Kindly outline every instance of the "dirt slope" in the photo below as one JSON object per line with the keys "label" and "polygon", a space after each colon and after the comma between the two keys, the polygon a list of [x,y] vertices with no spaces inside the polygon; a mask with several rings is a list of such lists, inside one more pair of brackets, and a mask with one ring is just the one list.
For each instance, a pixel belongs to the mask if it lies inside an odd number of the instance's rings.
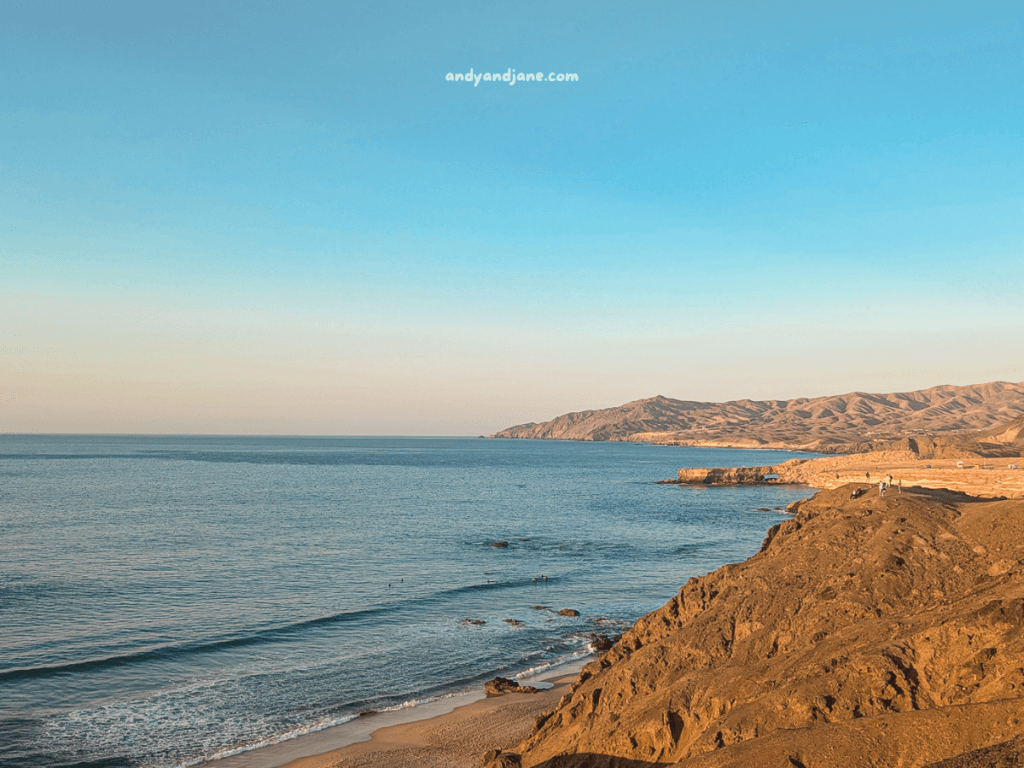
{"label": "dirt slope", "polygon": [[[634,768],[670,765],[706,768],[923,766],[1012,740],[1024,731],[1024,500],[983,501],[948,491],[908,490],[880,498],[876,487],[847,485],[800,503],[796,515],[770,531],[761,552],[744,563],[724,567],[700,579],[691,579],[665,607],[643,618],[612,650],[584,670],[575,687],[519,747],[524,767],[612,766]],[[854,487],[868,490],[860,499],[849,498]]]}
{"label": "dirt slope", "polygon": [[874,443],[921,435],[940,435],[965,430],[988,430],[1024,415],[1024,383],[997,382],[968,386],[941,386],[915,392],[883,394],[851,393],[844,395],[806,399],[761,401],[745,400],[715,403],[676,400],[660,396],[628,403],[620,407],[566,414],[548,422],[519,425],[498,432],[493,437],[585,440],[589,441],[632,440],[661,443],[755,447],[781,447],[850,452],[880,447]]}

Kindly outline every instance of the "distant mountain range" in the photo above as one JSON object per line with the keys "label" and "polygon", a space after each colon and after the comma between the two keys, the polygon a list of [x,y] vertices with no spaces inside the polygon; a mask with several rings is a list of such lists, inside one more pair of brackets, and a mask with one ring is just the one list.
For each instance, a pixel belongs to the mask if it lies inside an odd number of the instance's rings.
{"label": "distant mountain range", "polygon": [[763,401],[745,400],[716,403],[677,400],[661,396],[635,401],[613,408],[568,413],[547,422],[518,425],[496,433],[491,437],[601,441],[628,441],[701,446],[780,448],[834,452],[856,452],[887,447],[892,443],[911,440],[968,443],[979,439],[996,444],[1024,442],[1024,383],[995,382],[966,386],[940,386],[912,392],[883,394],[855,393],[826,397]]}

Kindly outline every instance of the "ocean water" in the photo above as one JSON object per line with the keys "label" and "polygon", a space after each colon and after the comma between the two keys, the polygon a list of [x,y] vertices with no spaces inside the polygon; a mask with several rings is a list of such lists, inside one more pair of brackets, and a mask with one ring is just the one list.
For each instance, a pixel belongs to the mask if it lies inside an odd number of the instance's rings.
{"label": "ocean water", "polygon": [[[189,766],[345,722],[365,709],[397,707],[466,690],[497,674],[509,676],[568,662],[589,653],[592,632],[616,633],[672,597],[686,579],[753,554],[787,503],[810,494],[808,488],[695,488],[655,484],[685,466],[730,466],[773,463],[793,456],[783,452],[700,449],[616,443],[406,438],[271,438],[68,436],[0,436],[0,766]],[[561,607],[579,610],[579,617],[559,616]]]}

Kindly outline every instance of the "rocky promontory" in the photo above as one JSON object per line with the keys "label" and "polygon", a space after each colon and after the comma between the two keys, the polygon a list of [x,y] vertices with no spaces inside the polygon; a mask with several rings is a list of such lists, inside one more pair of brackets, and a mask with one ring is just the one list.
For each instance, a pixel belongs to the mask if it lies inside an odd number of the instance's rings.
{"label": "rocky promontory", "polygon": [[588,665],[555,710],[539,718],[532,734],[502,764],[559,768],[582,767],[633,768],[676,765],[688,768],[870,766],[974,765],[971,755],[1004,754],[1024,731],[1024,500],[984,500],[948,491],[903,488],[880,497],[878,487],[851,483],[798,503],[794,517],[770,529],[759,554],[690,581],[662,608],[643,618],[598,660]]}
{"label": "rocky promontory", "polygon": [[925,460],[909,451],[877,451],[868,453],[807,459],[794,459],[772,466],[679,469],[676,479],[659,482],[689,485],[743,485],[782,484],[805,485],[821,489],[831,489],[853,482],[877,482],[891,477],[894,484],[961,491],[974,496],[1019,498],[1024,496],[1024,446],[1014,443],[1012,454],[1001,458],[949,459]]}

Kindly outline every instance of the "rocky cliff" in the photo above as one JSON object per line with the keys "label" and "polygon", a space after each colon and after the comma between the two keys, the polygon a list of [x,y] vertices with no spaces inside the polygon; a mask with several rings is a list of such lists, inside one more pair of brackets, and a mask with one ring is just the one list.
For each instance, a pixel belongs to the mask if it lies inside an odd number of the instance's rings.
{"label": "rocky cliff", "polygon": [[[756,467],[717,468],[685,468],[679,470],[676,482],[682,484],[705,485],[757,485],[767,482],[766,478],[777,474],[776,468],[772,466],[758,466]],[[787,477],[781,482],[802,484],[802,481],[795,481]]]}
{"label": "rocky cliff", "polygon": [[584,440],[588,441],[627,440],[669,444],[742,447],[771,447],[846,453],[883,449],[899,449],[891,442],[915,439],[926,454],[935,455],[934,437],[965,431],[986,431],[1024,415],[1024,383],[997,382],[970,386],[942,386],[913,392],[884,394],[852,393],[840,396],[762,401],[744,400],[716,403],[676,400],[660,396],[632,402],[615,408],[570,413],[544,423],[530,423],[502,430],[492,437]]}
{"label": "rocky cliff", "polygon": [[[522,766],[634,768],[674,765],[695,768],[922,766],[1003,743],[1002,750],[1024,731],[1024,501],[984,501],[947,491],[906,490],[880,497],[876,487],[847,485],[799,503],[795,516],[772,529],[755,557],[691,580],[664,607],[640,620],[610,651],[584,669],[573,689],[518,748]],[[504,754],[499,764],[517,764],[517,757]],[[854,488],[867,492],[851,500]]]}

